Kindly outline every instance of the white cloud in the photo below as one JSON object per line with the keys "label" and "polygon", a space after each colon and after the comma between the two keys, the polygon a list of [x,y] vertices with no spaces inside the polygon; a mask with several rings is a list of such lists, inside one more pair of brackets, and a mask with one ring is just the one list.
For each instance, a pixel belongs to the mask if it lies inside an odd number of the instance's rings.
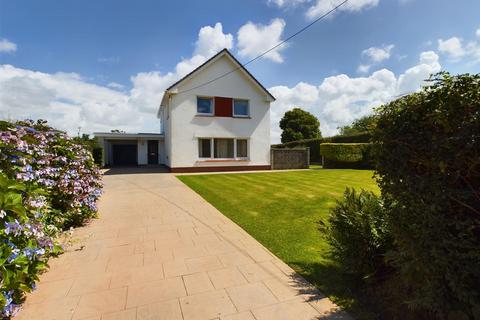
{"label": "white cloud", "polygon": [[[480,41],[473,40],[466,43],[462,38],[456,37],[452,37],[446,40],[440,39],[438,41],[438,48],[439,52],[447,56],[450,60],[454,62],[458,62],[464,59],[467,60],[467,63],[472,64],[480,63]],[[476,35],[480,37],[480,29],[476,31]]]}
{"label": "white cloud", "polygon": [[363,73],[368,73],[372,66],[380,63],[390,58],[391,56],[391,52],[395,46],[392,44],[388,45],[384,45],[380,47],[371,47],[362,51],[362,56],[369,62],[359,65],[356,72]]}
{"label": "white cloud", "polygon": [[[334,1],[332,0],[317,0],[315,4],[308,9],[306,13],[306,17],[312,20],[321,16],[325,14],[333,9],[342,2],[339,0]],[[360,10],[371,8],[377,6],[380,0],[351,0],[338,8],[338,11],[357,12],[362,11]]]}
{"label": "white cloud", "polygon": [[97,58],[97,62],[101,63],[110,64],[116,64],[120,62],[120,57],[116,56],[113,56],[109,57],[101,57]]}
{"label": "white cloud", "polygon": [[[283,19],[273,19],[269,25],[256,24],[249,22],[242,26],[239,30],[237,34],[239,54],[244,57],[253,58],[281,42],[281,38],[286,24]],[[280,52],[286,48],[286,45],[282,45],[265,55],[264,57],[278,63],[283,62],[283,58],[280,53]]]}
{"label": "white cloud", "polygon": [[0,53],[12,53],[16,51],[17,49],[17,45],[7,39],[1,39],[0,42]]}
{"label": "white cloud", "polygon": [[446,40],[439,39],[438,42],[438,50],[442,53],[446,54],[451,58],[457,60],[463,57],[466,53],[463,47],[462,40],[462,39],[455,37],[453,37]]}
{"label": "white cloud", "polygon": [[[48,120],[51,124],[72,134],[77,132],[77,127],[82,127],[82,132],[107,131],[114,129],[137,132],[142,131],[148,131],[159,132],[159,123],[156,117],[156,113],[165,89],[174,82],[208,59],[211,53],[224,47],[231,48],[233,39],[231,35],[223,34],[221,24],[216,24],[215,27],[205,27],[200,30],[193,57],[184,59],[178,63],[173,71],[164,74],[159,72],[142,72],[131,77],[132,88],[129,92],[117,91],[123,89],[122,85],[113,82],[105,86],[91,83],[74,73],[43,73],[19,68],[9,65],[0,65],[0,118],[11,117],[17,119],[23,119],[27,118]],[[111,62],[110,58],[102,58],[102,62]]]}
{"label": "white cloud", "polygon": [[216,23],[214,27],[209,26],[205,26],[201,28],[198,35],[198,39],[196,43],[195,55],[200,55],[206,57],[212,56],[218,52],[225,48],[230,49],[233,47],[233,36],[230,34],[223,34],[223,28],[221,23]]}
{"label": "white cloud", "polygon": [[371,67],[371,65],[367,64],[362,64],[358,66],[357,71],[357,72],[362,73],[368,73]]}
{"label": "white cloud", "polygon": [[273,4],[281,8],[288,7],[294,7],[300,4],[311,1],[309,0],[268,0],[267,3],[269,4]]}
{"label": "white cloud", "polygon": [[111,89],[86,82],[75,73],[58,73],[50,74],[18,68],[8,65],[1,65],[0,70],[0,114],[2,118],[10,116],[19,119],[29,118],[36,119],[48,119],[54,126],[73,133],[79,125],[87,131],[102,130],[107,130],[119,127],[126,130],[148,123],[150,115],[138,113],[135,106],[129,105],[125,94]]}
{"label": "white cloud", "polygon": [[476,36],[479,37],[480,37],[480,28],[476,30]]}
{"label": "white cloud", "polygon": [[421,53],[420,58],[419,64],[406,70],[398,79],[397,94],[404,94],[412,92],[417,90],[421,86],[425,84],[425,80],[427,80],[431,74],[439,72],[441,70],[441,66],[439,62],[439,57],[434,51],[429,51]]}
{"label": "white cloud", "polygon": [[379,63],[390,58],[392,49],[394,48],[394,47],[393,43],[389,45],[384,45],[381,47],[371,47],[362,51],[362,55],[367,57],[371,62],[375,63]]}
{"label": "white cloud", "polygon": [[115,82],[111,82],[107,84],[107,87],[114,89],[120,90],[124,89],[125,86],[121,84]]}
{"label": "white cloud", "polygon": [[272,133],[272,139],[274,143],[279,142],[281,131],[278,125],[281,118],[286,111],[298,106],[314,114],[320,120],[322,135],[327,136],[338,133],[337,127],[349,124],[354,119],[371,113],[374,108],[391,100],[398,95],[407,92],[418,90],[431,73],[439,72],[440,68],[437,55],[433,52],[425,52],[420,55],[419,63],[406,71],[397,78],[391,70],[383,69],[373,72],[370,76],[353,78],[343,74],[326,78],[318,86],[302,82],[291,88],[284,86],[276,86],[269,89],[277,99],[273,104],[271,109]]}

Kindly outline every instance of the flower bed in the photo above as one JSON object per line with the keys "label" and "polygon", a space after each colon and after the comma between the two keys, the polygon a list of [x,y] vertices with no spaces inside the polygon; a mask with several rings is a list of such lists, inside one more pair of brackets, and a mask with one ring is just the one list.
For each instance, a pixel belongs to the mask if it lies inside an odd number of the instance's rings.
{"label": "flower bed", "polygon": [[54,240],[62,230],[80,225],[97,214],[96,202],[101,194],[101,175],[89,151],[62,132],[49,127],[44,121],[25,121],[13,123],[1,121],[0,126],[0,315],[8,318],[17,312],[26,292],[33,290],[39,273],[46,269],[48,257],[61,252],[61,248]]}

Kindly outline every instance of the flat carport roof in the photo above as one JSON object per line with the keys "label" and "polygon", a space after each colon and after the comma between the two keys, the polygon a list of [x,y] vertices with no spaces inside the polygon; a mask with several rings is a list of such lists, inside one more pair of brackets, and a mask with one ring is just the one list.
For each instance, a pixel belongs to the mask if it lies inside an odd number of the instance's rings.
{"label": "flat carport roof", "polygon": [[106,132],[94,132],[94,137],[108,139],[158,139],[162,139],[164,138],[164,134],[158,133],[128,133]]}

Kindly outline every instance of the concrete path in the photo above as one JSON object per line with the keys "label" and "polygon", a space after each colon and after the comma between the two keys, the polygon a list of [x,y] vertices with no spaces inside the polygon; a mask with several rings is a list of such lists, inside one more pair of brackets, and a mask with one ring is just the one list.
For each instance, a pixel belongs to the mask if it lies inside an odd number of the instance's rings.
{"label": "concrete path", "polygon": [[23,310],[18,314],[18,319],[128,320],[141,319],[191,320],[198,319],[246,320],[283,319],[347,319],[348,316],[244,231],[169,173],[137,174],[104,175],[105,193],[99,204],[99,217],[89,225],[74,231],[71,245],[66,253],[51,262],[51,269],[42,275],[36,291],[28,296]]}

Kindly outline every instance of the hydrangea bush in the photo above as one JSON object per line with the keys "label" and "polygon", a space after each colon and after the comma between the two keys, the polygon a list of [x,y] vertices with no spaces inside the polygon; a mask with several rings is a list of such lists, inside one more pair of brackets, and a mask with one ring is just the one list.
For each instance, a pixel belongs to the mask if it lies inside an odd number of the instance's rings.
{"label": "hydrangea bush", "polygon": [[61,231],[81,224],[96,215],[96,202],[101,194],[102,187],[100,171],[94,163],[90,152],[70,138],[65,133],[49,127],[45,121],[24,121],[13,123],[1,121],[0,126],[0,311],[2,317],[10,317],[16,313],[26,291],[34,289],[38,274],[47,267],[48,257],[61,251],[60,247],[55,243],[55,239]]}

